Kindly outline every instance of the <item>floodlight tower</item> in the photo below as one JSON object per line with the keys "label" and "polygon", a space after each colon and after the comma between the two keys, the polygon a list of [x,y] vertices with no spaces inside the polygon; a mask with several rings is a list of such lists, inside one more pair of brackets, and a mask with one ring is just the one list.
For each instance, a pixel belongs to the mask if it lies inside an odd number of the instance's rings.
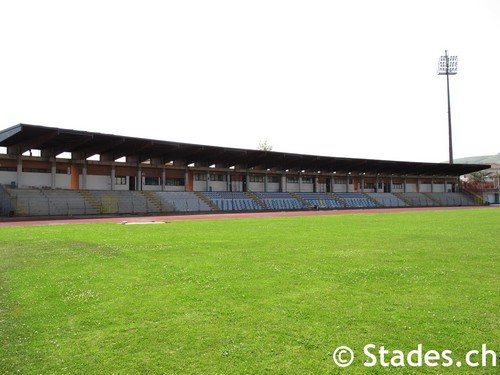
{"label": "floodlight tower", "polygon": [[447,89],[448,111],[448,119],[449,141],[449,163],[453,165],[452,133],[451,120],[450,92],[449,85],[449,75],[457,75],[457,70],[458,56],[448,56],[448,50],[445,50],[445,56],[441,56],[439,61],[438,68],[438,75],[446,75],[447,81]]}

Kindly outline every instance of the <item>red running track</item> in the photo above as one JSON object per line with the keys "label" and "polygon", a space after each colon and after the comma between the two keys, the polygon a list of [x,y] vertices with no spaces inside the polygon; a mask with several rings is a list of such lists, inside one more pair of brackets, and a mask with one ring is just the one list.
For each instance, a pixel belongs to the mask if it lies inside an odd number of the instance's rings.
{"label": "red running track", "polygon": [[[413,208],[381,208],[359,209],[320,210],[302,211],[283,211],[261,212],[227,213],[187,214],[178,214],[151,216],[122,216],[104,217],[100,216],[86,217],[48,217],[38,218],[34,217],[28,218],[0,218],[0,227],[13,226],[55,225],[68,224],[112,223],[144,223],[161,222],[183,220],[212,220],[229,219],[252,218],[286,217],[299,216],[321,216],[349,214],[383,213],[400,212],[412,212],[438,210],[458,210],[479,208],[477,206],[469,206],[465,207],[435,207]],[[496,208],[493,206],[486,206],[489,208]]]}

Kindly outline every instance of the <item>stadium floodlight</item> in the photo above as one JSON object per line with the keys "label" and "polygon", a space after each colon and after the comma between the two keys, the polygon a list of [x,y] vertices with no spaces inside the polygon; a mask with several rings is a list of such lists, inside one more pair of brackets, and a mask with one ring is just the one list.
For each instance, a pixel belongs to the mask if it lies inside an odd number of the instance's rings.
{"label": "stadium floodlight", "polygon": [[457,73],[457,69],[458,57],[456,56],[448,56],[448,52],[449,51],[445,50],[445,56],[441,56],[439,61],[438,70],[438,74],[441,75],[456,75]]}
{"label": "stadium floodlight", "polygon": [[450,92],[449,85],[449,75],[457,75],[458,56],[449,56],[447,50],[445,50],[445,55],[440,57],[438,65],[438,75],[446,75],[447,79],[447,88],[448,110],[448,119],[449,141],[449,163],[453,165],[452,133],[451,120]]}

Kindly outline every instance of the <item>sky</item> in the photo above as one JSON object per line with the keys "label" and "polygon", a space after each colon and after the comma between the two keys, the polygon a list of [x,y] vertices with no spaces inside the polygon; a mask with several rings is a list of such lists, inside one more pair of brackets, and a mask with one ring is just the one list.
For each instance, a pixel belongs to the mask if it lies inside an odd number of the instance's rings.
{"label": "sky", "polygon": [[96,0],[76,1],[0,0],[0,130],[22,123],[171,141],[250,149],[255,149],[265,140],[275,151],[340,157],[429,162],[446,162],[448,158],[448,121],[446,76],[437,75],[438,60],[446,51],[458,57],[458,74],[450,77],[450,90],[454,158],[500,153],[500,0],[378,0],[326,1],[264,0],[240,1]]}

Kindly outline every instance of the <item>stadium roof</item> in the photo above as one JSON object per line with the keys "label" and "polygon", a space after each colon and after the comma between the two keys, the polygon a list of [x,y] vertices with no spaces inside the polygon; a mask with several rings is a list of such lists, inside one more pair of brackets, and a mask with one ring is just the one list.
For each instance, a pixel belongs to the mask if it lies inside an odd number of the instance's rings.
{"label": "stadium roof", "polygon": [[352,173],[412,175],[440,175],[458,176],[489,168],[491,165],[479,164],[459,164],[394,161],[335,157],[232,148],[129,137],[107,134],[25,124],[19,124],[0,132],[0,146],[8,147],[9,153],[21,154],[32,149],[42,150],[42,155],[56,156],[66,151],[87,158],[97,154],[109,156],[108,160],[115,160],[124,157],[132,158],[140,162],[155,158],[168,162],[175,160],[183,160],[188,165],[194,163],[202,165],[222,165],[226,167],[237,166],[262,170],[272,169],[277,170],[301,170],[329,173]]}

